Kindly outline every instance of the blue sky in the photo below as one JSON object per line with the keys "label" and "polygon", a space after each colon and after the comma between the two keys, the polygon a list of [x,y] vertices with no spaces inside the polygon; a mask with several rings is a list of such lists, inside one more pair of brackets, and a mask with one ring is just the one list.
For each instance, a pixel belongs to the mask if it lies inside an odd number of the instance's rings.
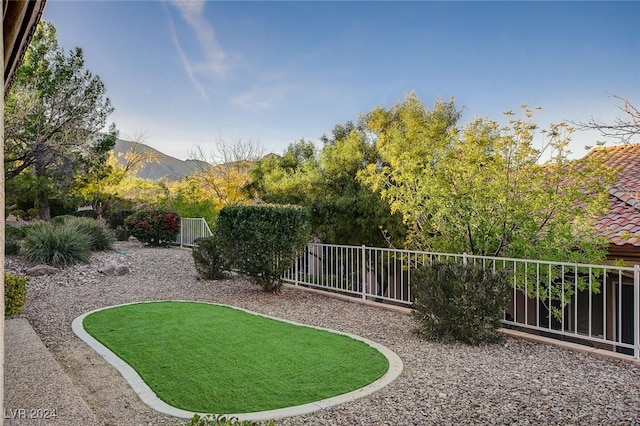
{"label": "blue sky", "polygon": [[[390,107],[414,91],[429,108],[437,98],[455,98],[457,106],[464,109],[464,122],[479,116],[503,121],[502,111],[519,109],[520,104],[543,107],[533,120],[542,127],[565,120],[586,121],[592,117],[600,121],[613,121],[620,104],[608,95],[627,96],[637,106],[640,102],[640,2],[392,2],[336,1],[310,2],[182,1],[72,1],[48,0],[42,18],[57,27],[59,41],[65,50],[78,46],[84,49],[87,68],[102,79],[116,112],[110,117],[126,140],[144,132],[144,143],[183,160],[196,144],[208,152],[217,141],[257,140],[267,152],[282,153],[289,144],[302,138],[316,141],[336,125],[356,118],[378,106]],[[597,133],[574,133],[572,149],[576,157],[584,154],[584,147],[603,139]]]}

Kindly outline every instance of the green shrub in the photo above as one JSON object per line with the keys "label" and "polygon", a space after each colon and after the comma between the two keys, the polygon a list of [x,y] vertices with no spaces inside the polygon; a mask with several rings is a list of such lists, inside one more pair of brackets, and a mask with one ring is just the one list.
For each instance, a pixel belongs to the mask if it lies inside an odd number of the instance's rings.
{"label": "green shrub", "polygon": [[225,269],[234,269],[247,276],[267,292],[278,293],[282,285],[281,277],[284,272],[290,268],[296,258],[296,254],[307,244],[310,238],[310,220],[308,210],[293,206],[259,205],[250,206],[229,206],[222,209],[219,214],[214,233]]}
{"label": "green shrub", "polygon": [[[219,414],[215,415],[214,414],[204,415],[195,414],[192,418],[190,422],[185,425],[190,426],[252,426],[257,425],[257,423],[248,421],[241,421],[236,417],[228,417]],[[273,421],[269,421],[265,426],[275,426],[275,423]]]}
{"label": "green shrub", "polygon": [[125,219],[136,212],[132,210],[119,210],[117,211],[111,211],[107,212],[104,216],[105,220],[114,231],[115,237],[119,241],[126,241],[132,235],[125,225]]}
{"label": "green shrub", "polygon": [[31,208],[27,210],[25,219],[27,220],[31,220],[39,218],[40,212],[38,208]]}
{"label": "green shrub", "polygon": [[121,241],[127,241],[131,235],[130,231],[123,225],[118,225],[114,230],[113,229],[116,240]]}
{"label": "green shrub", "polygon": [[96,251],[103,251],[111,248],[115,237],[113,232],[104,221],[87,217],[76,217],[72,216],[64,223],[76,224],[81,232],[83,232],[90,237],[90,249]]}
{"label": "green shrub", "polygon": [[13,216],[14,216],[18,218],[25,219],[26,215],[25,211],[21,209],[16,209],[10,212]]}
{"label": "green shrub", "polygon": [[51,223],[55,225],[58,225],[63,223],[70,219],[75,218],[75,216],[71,215],[58,215],[60,216],[53,217],[50,222]]}
{"label": "green shrub", "polygon": [[164,211],[140,211],[125,218],[125,225],[132,235],[141,241],[156,246],[167,245],[176,241],[177,236],[180,230],[180,218],[177,213]]}
{"label": "green shrub", "polygon": [[49,223],[40,223],[32,226],[29,231],[23,243],[23,250],[25,254],[25,258],[32,264],[47,264],[55,267],[62,268],[72,265],[78,262],[87,262],[90,256],[91,240],[90,236],[79,227],[77,223],[70,222],[57,225],[53,225]]}
{"label": "green shrub", "polygon": [[23,309],[26,302],[27,289],[26,284],[29,278],[21,276],[5,273],[4,277],[5,281],[4,285],[5,317],[8,317],[20,313]]}
{"label": "green shrub", "polygon": [[96,219],[98,218],[98,212],[95,210],[82,210],[78,211],[75,211],[70,214],[71,215],[75,217],[80,217]]}
{"label": "green shrub", "polygon": [[412,293],[414,298],[413,313],[420,323],[419,333],[430,339],[441,341],[458,341],[473,345],[498,341],[504,337],[498,331],[509,303],[510,285],[510,273],[506,271],[494,271],[475,265],[464,265],[452,263],[435,263],[412,271],[411,281]]}
{"label": "green shrub", "polygon": [[208,237],[195,240],[196,245],[192,248],[192,255],[194,259],[196,269],[200,277],[207,280],[215,280],[224,278],[226,276],[223,257],[215,237]]}
{"label": "green shrub", "polygon": [[5,228],[5,238],[10,238],[16,240],[20,240],[24,239],[26,235],[26,230],[21,227],[17,227],[6,223]]}
{"label": "green shrub", "polygon": [[5,237],[4,246],[6,255],[14,255],[19,254],[21,246],[20,241],[13,239],[14,238]]}
{"label": "green shrub", "polygon": [[112,210],[114,211],[109,211],[104,214],[105,219],[109,225],[113,230],[118,241],[124,241],[128,240],[131,234],[127,228],[124,223],[124,220],[136,212],[132,210]]}

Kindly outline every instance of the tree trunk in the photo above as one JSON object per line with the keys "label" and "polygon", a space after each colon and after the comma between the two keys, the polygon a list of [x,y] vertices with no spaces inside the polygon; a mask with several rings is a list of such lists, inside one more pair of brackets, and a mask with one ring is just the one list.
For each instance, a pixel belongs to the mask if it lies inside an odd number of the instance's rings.
{"label": "tree trunk", "polygon": [[42,189],[38,189],[37,193],[38,201],[39,215],[41,220],[49,222],[51,218],[49,200],[48,195],[46,191]]}

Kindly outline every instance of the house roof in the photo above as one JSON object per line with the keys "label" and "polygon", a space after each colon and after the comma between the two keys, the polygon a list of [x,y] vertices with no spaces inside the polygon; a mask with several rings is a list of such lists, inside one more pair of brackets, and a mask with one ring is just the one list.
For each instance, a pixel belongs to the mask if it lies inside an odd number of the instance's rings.
{"label": "house roof", "polygon": [[46,0],[15,1],[3,0],[3,22],[4,74],[4,92],[6,93],[10,87],[16,70],[17,69],[39,21],[45,5]]}
{"label": "house roof", "polygon": [[609,191],[609,196],[610,210],[598,220],[597,228],[600,234],[608,238],[611,244],[617,246],[630,245],[640,248],[640,144],[626,144],[622,145],[597,148],[589,152],[586,156],[603,155],[606,164],[618,171],[618,178]]}

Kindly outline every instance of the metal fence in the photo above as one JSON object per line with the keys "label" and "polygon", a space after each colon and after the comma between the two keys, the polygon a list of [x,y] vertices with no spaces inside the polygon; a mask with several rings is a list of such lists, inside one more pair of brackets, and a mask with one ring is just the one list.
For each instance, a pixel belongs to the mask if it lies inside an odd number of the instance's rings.
{"label": "metal fence", "polygon": [[510,303],[505,316],[504,325],[555,338],[572,341],[639,357],[640,338],[639,309],[640,269],[638,265],[631,267],[580,264],[468,255],[425,252],[357,246],[315,244],[311,243],[283,278],[286,282],[346,294],[363,299],[408,306],[412,306],[411,283],[412,270],[435,261],[445,261],[476,264],[495,270],[509,270],[513,284]]}
{"label": "metal fence", "polygon": [[180,232],[175,242],[181,246],[185,246],[194,247],[196,239],[201,238],[209,237],[213,235],[207,223],[204,218],[181,218],[180,228]]}

